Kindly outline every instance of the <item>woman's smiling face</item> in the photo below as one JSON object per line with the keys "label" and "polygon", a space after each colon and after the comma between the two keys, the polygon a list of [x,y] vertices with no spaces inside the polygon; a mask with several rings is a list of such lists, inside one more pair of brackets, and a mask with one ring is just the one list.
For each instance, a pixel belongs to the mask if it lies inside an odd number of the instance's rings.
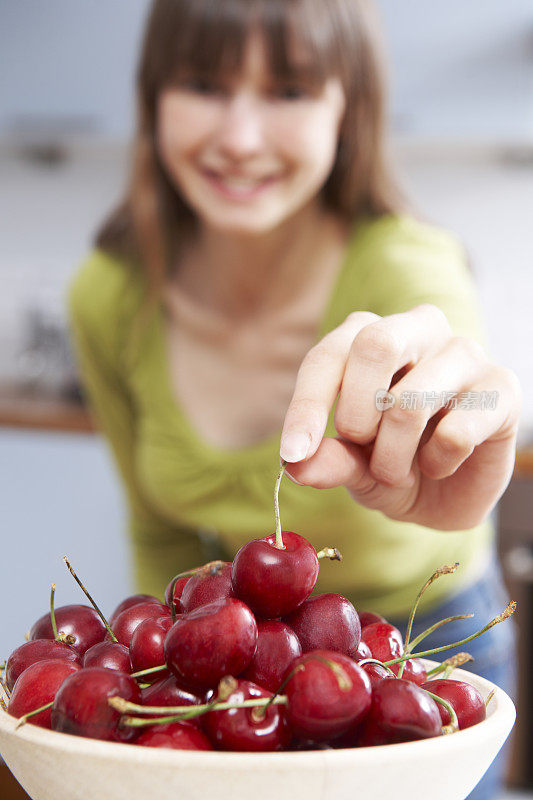
{"label": "woman's smiling face", "polygon": [[328,178],[336,157],[338,133],[345,106],[344,93],[339,79],[331,77],[318,89],[306,87],[304,83],[281,85],[271,75],[260,33],[251,33],[247,41],[241,70],[235,75],[206,80],[193,74],[162,90],[158,98],[157,117],[157,142],[159,157],[171,181],[204,225],[221,231],[245,234],[266,233],[279,225],[315,198]]}

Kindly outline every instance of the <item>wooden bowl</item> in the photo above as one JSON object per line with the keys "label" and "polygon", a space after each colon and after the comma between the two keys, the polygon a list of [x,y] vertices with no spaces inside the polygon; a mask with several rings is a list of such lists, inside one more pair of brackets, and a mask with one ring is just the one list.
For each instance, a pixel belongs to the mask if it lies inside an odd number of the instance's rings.
{"label": "wooden bowl", "polygon": [[472,683],[485,698],[495,688],[485,721],[455,734],[413,742],[365,748],[256,754],[236,752],[175,751],[107,742],[59,733],[27,724],[15,731],[16,720],[0,709],[0,753],[16,778],[34,800],[195,800],[351,800],[355,797],[376,800],[392,797],[396,800],[418,800],[426,796],[436,800],[463,800],[484,774],[507,738],[515,720],[515,709],[510,697],[488,681],[462,670],[456,670],[452,677]]}

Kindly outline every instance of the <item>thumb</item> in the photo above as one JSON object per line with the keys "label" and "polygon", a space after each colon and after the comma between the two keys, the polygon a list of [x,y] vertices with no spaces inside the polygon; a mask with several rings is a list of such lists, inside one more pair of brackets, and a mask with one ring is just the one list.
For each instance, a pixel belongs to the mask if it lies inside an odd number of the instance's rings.
{"label": "thumb", "polygon": [[367,454],[367,448],[338,438],[324,437],[314,455],[309,459],[293,463],[288,463],[285,472],[290,479],[299,484],[321,489],[345,486],[355,494],[359,492],[363,494],[372,490],[377,483],[369,472],[369,460]]}
{"label": "thumb", "polygon": [[390,518],[400,520],[414,520],[413,511],[417,502],[421,476],[418,468],[415,469],[416,479],[411,488],[390,487],[379,482],[372,476],[369,465],[372,445],[362,446],[340,439],[326,437],[322,441],[314,456],[308,460],[288,464],[285,471],[289,478],[302,485],[321,489],[345,486],[355,501],[367,508],[380,511]]}

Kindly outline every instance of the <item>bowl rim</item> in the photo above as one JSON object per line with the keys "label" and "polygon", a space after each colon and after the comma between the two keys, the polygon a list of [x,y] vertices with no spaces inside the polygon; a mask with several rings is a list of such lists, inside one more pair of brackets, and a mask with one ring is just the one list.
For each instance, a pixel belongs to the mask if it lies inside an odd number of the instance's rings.
{"label": "bowl rim", "polygon": [[[78,757],[85,755],[123,762],[148,763],[155,765],[181,766],[188,764],[201,769],[234,769],[239,765],[255,769],[271,769],[274,765],[278,770],[283,764],[288,768],[299,766],[308,769],[323,769],[324,765],[339,767],[346,765],[352,766],[362,759],[367,764],[383,765],[385,758],[388,763],[404,760],[415,755],[420,758],[429,757],[436,747],[442,756],[452,758],[456,751],[463,752],[499,737],[503,728],[508,733],[512,728],[516,715],[514,703],[504,691],[489,681],[466,670],[455,669],[450,677],[456,680],[463,680],[476,686],[485,700],[492,690],[496,690],[487,710],[487,718],[483,721],[451,735],[440,736],[415,741],[366,747],[320,750],[268,752],[175,750],[168,748],[150,748],[128,743],[110,742],[53,731],[29,724],[16,728],[17,720],[0,707],[0,754],[2,737],[11,737],[29,744],[33,743],[52,751],[62,751]],[[426,666],[433,667],[437,662],[423,660]]]}

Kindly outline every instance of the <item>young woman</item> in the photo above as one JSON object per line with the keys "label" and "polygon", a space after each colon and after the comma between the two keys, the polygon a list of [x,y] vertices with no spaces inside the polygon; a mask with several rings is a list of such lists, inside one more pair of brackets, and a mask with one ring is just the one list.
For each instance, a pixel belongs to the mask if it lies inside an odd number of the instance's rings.
{"label": "young woman", "polygon": [[[461,246],[450,236],[406,214],[384,156],[382,83],[375,26],[369,3],[362,0],[155,0],[149,19],[138,73],[138,121],[130,183],[123,202],[101,229],[94,250],[76,277],[71,294],[72,323],[84,382],[104,435],[109,439],[127,492],[138,590],[160,595],[171,575],[217,556],[230,560],[240,544],[273,530],[273,488],[280,456],[290,463],[280,497],[283,526],[307,536],[317,548],[334,544],[344,553],[344,564],[322,564],[319,589],[348,595],[358,609],[373,609],[397,621],[405,618],[420,586],[438,565],[460,561],[459,572],[434,584],[420,625],[460,604],[462,613],[478,610],[481,622],[500,612],[506,603],[492,558],[493,530],[487,518],[512,474],[520,395],[514,375],[491,362],[478,342],[482,335],[474,289]],[[502,624],[477,645],[481,670],[504,684],[512,632]]]}

